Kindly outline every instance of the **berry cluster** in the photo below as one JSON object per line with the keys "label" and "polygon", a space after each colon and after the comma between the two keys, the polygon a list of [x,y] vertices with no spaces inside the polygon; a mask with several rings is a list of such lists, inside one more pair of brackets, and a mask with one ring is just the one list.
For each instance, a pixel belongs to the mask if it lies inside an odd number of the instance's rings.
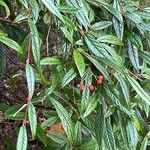
{"label": "berry cluster", "polygon": [[[97,84],[100,85],[103,83],[104,77],[105,76],[101,75],[99,77],[98,75],[96,82],[97,80]],[[86,89],[84,88],[86,88],[84,84],[80,84],[80,90],[82,91]],[[95,89],[96,88],[92,85],[89,86],[90,91],[94,91]]]}

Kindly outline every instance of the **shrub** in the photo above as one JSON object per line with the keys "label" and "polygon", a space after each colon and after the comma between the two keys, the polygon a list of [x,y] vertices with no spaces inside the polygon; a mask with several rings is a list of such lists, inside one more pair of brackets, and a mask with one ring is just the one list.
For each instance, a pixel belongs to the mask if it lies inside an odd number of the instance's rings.
{"label": "shrub", "polygon": [[[150,50],[150,7],[140,1],[122,0],[105,1],[99,0],[20,0],[16,1],[2,0],[0,2],[1,7],[0,28],[0,46],[2,47],[0,53],[0,73],[5,75],[5,69],[7,57],[5,59],[5,54],[8,47],[15,51],[19,64],[22,64],[22,71],[19,76],[25,77],[27,84],[28,96],[22,103],[18,103],[8,106],[5,110],[3,103],[0,109],[4,111],[4,120],[14,120],[17,122],[18,138],[16,144],[17,150],[24,150],[28,148],[27,144],[29,140],[38,140],[41,145],[41,149],[63,149],[67,150],[76,149],[83,149],[90,150],[97,149],[120,150],[124,149],[131,150],[146,150],[147,144],[150,136],[148,123],[150,99]],[[15,76],[16,81],[18,77],[18,71]]]}

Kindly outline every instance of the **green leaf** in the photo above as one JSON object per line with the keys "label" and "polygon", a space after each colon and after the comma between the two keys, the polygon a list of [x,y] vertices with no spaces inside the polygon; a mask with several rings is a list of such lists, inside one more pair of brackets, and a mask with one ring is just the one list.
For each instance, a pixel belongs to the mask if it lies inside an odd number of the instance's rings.
{"label": "green leaf", "polygon": [[27,9],[28,9],[28,5],[27,0],[19,0],[20,3]]}
{"label": "green leaf", "polygon": [[89,21],[87,9],[86,9],[82,0],[67,0],[67,4],[70,6],[76,7],[76,8],[80,9],[80,11],[76,13],[75,14],[76,17],[81,25],[83,25],[85,28],[86,30],[90,25],[90,21]]}
{"label": "green leaf", "polygon": [[96,107],[97,105],[97,96],[95,96],[91,98],[88,103],[85,111],[82,117],[83,118],[87,117],[90,113],[91,114]]}
{"label": "green leaf", "polygon": [[73,54],[75,63],[78,69],[79,73],[81,77],[84,75],[85,69],[85,64],[83,56],[82,56],[78,50],[74,50]]}
{"label": "green leaf", "polygon": [[61,27],[61,29],[65,36],[70,42],[72,45],[73,43],[73,31],[70,31],[65,28]]}
{"label": "green leaf", "polygon": [[111,82],[110,76],[109,75],[107,71],[103,66],[103,64],[102,66],[100,62],[89,55],[87,54],[84,55],[91,61],[91,64],[92,62],[94,66],[104,75],[105,79],[106,79]]}
{"label": "green leaf", "polygon": [[110,150],[117,150],[116,145],[115,139],[112,127],[109,119],[108,118],[106,119],[105,128],[104,138],[105,137],[104,139],[106,143],[105,143],[107,148]]}
{"label": "green leaf", "polygon": [[41,123],[41,128],[44,129],[45,129],[52,126],[57,120],[57,117],[52,117],[48,119]]}
{"label": "green leaf", "polygon": [[142,99],[149,105],[150,105],[150,97],[144,90],[136,80],[130,76],[127,76],[127,78],[130,83],[134,89],[141,98]]}
{"label": "green leaf", "polygon": [[140,52],[140,55],[146,63],[150,65],[150,52],[146,51],[142,51],[144,52]]}
{"label": "green leaf", "polygon": [[102,149],[103,145],[103,140],[105,128],[105,124],[104,111],[104,107],[103,109],[102,105],[98,105],[98,110],[96,115],[95,124],[95,131],[96,139],[98,143],[99,147],[99,149]]}
{"label": "green leaf", "polygon": [[126,126],[127,137],[128,139],[129,145],[131,149],[136,149],[136,148],[138,141],[138,133],[133,123],[132,122],[128,122]]}
{"label": "green leaf", "polygon": [[37,125],[37,118],[36,111],[34,105],[30,102],[28,106],[28,113],[29,121],[31,129],[32,137],[34,139],[36,133]]}
{"label": "green leaf", "polygon": [[71,119],[70,115],[67,111],[59,102],[52,98],[50,98],[50,100],[55,108],[62,123],[65,131],[68,137],[71,141],[73,141],[75,132],[74,125]]}
{"label": "green leaf", "polygon": [[[17,43],[13,40],[2,35],[0,35],[0,42],[4,43],[6,45],[15,50],[19,53],[22,54],[23,52],[23,51],[19,45],[17,44],[19,43]],[[1,32],[1,31],[0,30],[0,32]]]}
{"label": "green leaf", "polygon": [[129,116],[131,116],[131,114],[130,110],[127,110],[129,109],[125,107],[113,92],[108,86],[105,86],[105,90],[108,91],[106,93],[107,95],[115,106],[119,109],[125,113]]}
{"label": "green leaf", "polygon": [[32,0],[28,1],[31,7],[32,12],[32,16],[36,22],[38,20],[39,14],[40,11],[39,6],[36,0]]}
{"label": "green leaf", "polygon": [[17,148],[15,149],[20,150],[27,150],[27,134],[26,127],[25,126],[21,126],[20,129],[19,134],[17,140]]}
{"label": "green leaf", "polygon": [[49,131],[47,135],[54,141],[60,144],[65,144],[66,142],[66,141],[65,137],[61,134],[53,132],[51,132]]}
{"label": "green leaf", "polygon": [[122,75],[120,74],[116,75],[115,75],[117,79],[118,80],[122,90],[123,94],[125,98],[127,104],[130,100],[129,93],[129,91],[127,85]]}
{"label": "green leaf", "polygon": [[138,72],[139,68],[139,61],[137,47],[136,49],[135,45],[132,44],[131,40],[128,39],[128,49],[129,57],[134,67]]}
{"label": "green leaf", "polygon": [[40,41],[38,32],[34,21],[30,19],[29,18],[28,22],[31,32],[32,46],[32,51],[35,62],[39,67],[40,59]]}
{"label": "green leaf", "polygon": [[63,5],[64,6],[59,5],[61,6],[57,6],[58,10],[65,13],[78,13],[76,12],[80,11],[80,9],[73,6]]}
{"label": "green leaf", "polygon": [[60,144],[65,144],[66,143],[66,139],[65,138],[62,134],[49,131],[47,134],[52,140]]}
{"label": "green leaf", "polygon": [[47,57],[43,58],[40,62],[41,65],[57,65],[61,64],[61,60],[56,57]]}
{"label": "green leaf", "polygon": [[[113,17],[113,23],[116,34],[118,37],[118,39],[119,37],[122,42],[124,31],[124,24],[117,19],[118,18]],[[121,14],[121,10],[119,1],[118,0],[114,0],[113,7],[120,13],[120,17],[122,21],[123,19],[123,18]]]}
{"label": "green leaf", "polygon": [[37,132],[36,133],[40,140],[41,140],[45,147],[47,146],[47,137],[44,131],[45,130],[41,130],[43,129],[39,126],[41,125],[37,125]]}
{"label": "green leaf", "polygon": [[64,22],[63,18],[60,12],[57,7],[56,7],[52,1],[48,0],[41,0],[44,4],[49,10],[51,12],[55,15],[63,22]]}
{"label": "green leaf", "polygon": [[5,17],[9,17],[10,16],[10,12],[9,8],[6,3],[2,0],[0,0],[0,6],[4,6],[6,11],[7,16]]}
{"label": "green leaf", "polygon": [[116,45],[121,45],[122,46],[123,45],[120,39],[112,35],[105,35],[100,37],[96,40],[99,42],[106,43],[108,43]]}
{"label": "green leaf", "polygon": [[112,22],[110,21],[100,21],[102,22],[97,22],[93,24],[90,28],[92,28],[90,29],[94,31],[101,30],[107,28],[112,25]]}
{"label": "green leaf", "polygon": [[26,64],[26,76],[28,88],[28,100],[30,101],[31,100],[34,93],[35,85],[35,79],[33,70],[31,66],[29,65],[31,64]]}
{"label": "green leaf", "polygon": [[66,86],[66,85],[74,79],[77,75],[75,68],[71,68],[65,75],[62,80],[62,87]]}
{"label": "green leaf", "polygon": [[146,136],[144,138],[143,142],[141,143],[140,150],[146,150],[148,145],[148,140],[150,137],[150,132],[148,132]]}
{"label": "green leaf", "polygon": [[97,56],[104,57],[108,57],[109,55],[107,51],[98,43],[100,42],[97,42],[94,38],[89,35],[84,35],[84,39],[87,46],[92,52],[93,53]]}

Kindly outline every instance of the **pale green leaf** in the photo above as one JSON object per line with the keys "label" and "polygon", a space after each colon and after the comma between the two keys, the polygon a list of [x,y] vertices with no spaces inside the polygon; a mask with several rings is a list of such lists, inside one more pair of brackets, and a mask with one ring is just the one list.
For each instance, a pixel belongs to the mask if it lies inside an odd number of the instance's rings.
{"label": "pale green leaf", "polygon": [[20,129],[19,134],[17,140],[17,145],[16,149],[19,150],[27,150],[27,134],[26,127],[25,126],[21,126]]}
{"label": "pale green leaf", "polygon": [[37,116],[36,111],[34,105],[30,102],[28,106],[28,116],[31,129],[32,136],[33,140],[36,134],[37,126]]}

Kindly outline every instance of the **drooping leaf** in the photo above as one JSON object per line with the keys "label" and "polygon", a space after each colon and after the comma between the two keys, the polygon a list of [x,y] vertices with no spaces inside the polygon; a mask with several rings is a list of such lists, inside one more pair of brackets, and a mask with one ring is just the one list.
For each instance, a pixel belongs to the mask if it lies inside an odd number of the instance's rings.
{"label": "drooping leaf", "polygon": [[105,143],[107,148],[110,150],[117,150],[116,145],[115,139],[112,127],[110,122],[108,118],[107,117],[105,124],[105,130],[104,134],[105,138],[104,139],[106,143]]}
{"label": "drooping leaf", "polygon": [[66,85],[74,79],[77,75],[75,68],[71,68],[65,75],[62,80],[62,87],[66,86]]}
{"label": "drooping leaf", "polygon": [[37,29],[37,28],[34,21],[30,19],[29,18],[28,22],[31,32],[32,46],[32,51],[34,59],[37,65],[39,66],[40,60],[40,42],[39,35]]}
{"label": "drooping leaf", "polygon": [[74,126],[74,125],[68,112],[59,102],[52,98],[50,98],[50,100],[55,108],[57,112],[59,117],[61,120],[65,131],[68,137],[71,141],[74,139],[74,133],[75,135],[74,131],[75,133]]}
{"label": "drooping leaf", "polygon": [[36,22],[38,20],[39,14],[40,9],[38,4],[36,0],[30,0],[29,3],[31,7],[32,15],[32,16]]}
{"label": "drooping leaf", "polygon": [[96,139],[99,146],[99,149],[102,149],[103,145],[102,147],[103,143],[103,140],[105,128],[105,124],[104,111],[103,107],[101,105],[99,106],[98,104],[98,110],[96,115],[95,124],[95,129]]}
{"label": "drooping leaf", "polygon": [[25,126],[21,126],[20,129],[19,134],[17,140],[17,150],[27,150],[27,134],[26,127]]}
{"label": "drooping leaf", "polygon": [[136,46],[132,44],[134,43],[130,42],[132,41],[128,39],[128,49],[129,57],[134,67],[138,72],[139,68],[139,64],[138,51],[136,47],[134,47]]}
{"label": "drooping leaf", "polygon": [[76,17],[81,25],[82,25],[87,29],[89,27],[90,23],[88,16],[87,8],[86,10],[84,4],[82,0],[67,0],[67,4],[70,6],[76,7],[76,8],[80,9],[80,11],[76,13],[75,14]]}
{"label": "drooping leaf", "polygon": [[35,86],[35,81],[34,72],[30,64],[26,64],[26,76],[28,88],[28,100],[30,101],[32,98],[34,92]]}
{"label": "drooping leaf", "polygon": [[51,12],[55,15],[62,21],[63,21],[63,18],[60,12],[57,7],[56,7],[52,1],[46,0],[41,0],[44,4],[49,10]]}
{"label": "drooping leaf", "polygon": [[29,121],[31,129],[32,136],[33,140],[36,134],[37,126],[37,116],[36,111],[34,105],[30,102],[28,106],[28,113]]}
{"label": "drooping leaf", "polygon": [[83,118],[87,117],[91,112],[92,114],[92,111],[96,108],[97,104],[97,96],[95,96],[91,98],[88,103],[85,111],[83,115]]}
{"label": "drooping leaf", "polygon": [[23,53],[23,51],[19,45],[17,44],[19,43],[17,43],[13,40],[5,36],[1,35],[0,36],[0,42],[1,42],[8,46],[16,51],[21,54]]}
{"label": "drooping leaf", "polygon": [[112,25],[112,22],[108,21],[100,21],[102,22],[97,22],[93,24],[90,28],[92,29],[90,30],[98,31],[96,30],[101,30],[107,28]]}
{"label": "drooping leaf", "polygon": [[48,132],[48,134],[47,135],[54,141],[60,144],[65,144],[66,142],[66,140],[64,136],[58,133],[54,132]]}
{"label": "drooping leaf", "polygon": [[47,137],[44,131],[40,126],[41,125],[37,125],[37,129],[36,133],[40,140],[41,140],[45,147],[47,146]]}
{"label": "drooping leaf", "polygon": [[[113,17],[113,23],[116,34],[118,37],[118,39],[119,37],[122,42],[124,30],[124,26],[122,22],[120,22],[117,18]],[[123,20],[121,13],[121,11],[120,4],[118,0],[114,0],[113,6],[120,14],[121,20]]]}
{"label": "drooping leaf", "polygon": [[45,57],[47,58],[43,58],[40,62],[41,65],[57,65],[61,64],[61,60],[56,57]]}
{"label": "drooping leaf", "polygon": [[74,60],[79,72],[80,76],[82,77],[84,75],[85,69],[85,64],[83,56],[82,56],[78,50],[74,50],[73,56],[74,54]]}
{"label": "drooping leaf", "polygon": [[112,35],[105,35],[100,37],[96,40],[99,42],[106,43],[108,43],[116,45],[122,45],[122,43],[120,39]]}
{"label": "drooping leaf", "polygon": [[127,76],[127,78],[130,83],[134,89],[141,98],[142,99],[149,105],[150,105],[150,97],[144,90],[141,86],[135,79],[130,76]]}

